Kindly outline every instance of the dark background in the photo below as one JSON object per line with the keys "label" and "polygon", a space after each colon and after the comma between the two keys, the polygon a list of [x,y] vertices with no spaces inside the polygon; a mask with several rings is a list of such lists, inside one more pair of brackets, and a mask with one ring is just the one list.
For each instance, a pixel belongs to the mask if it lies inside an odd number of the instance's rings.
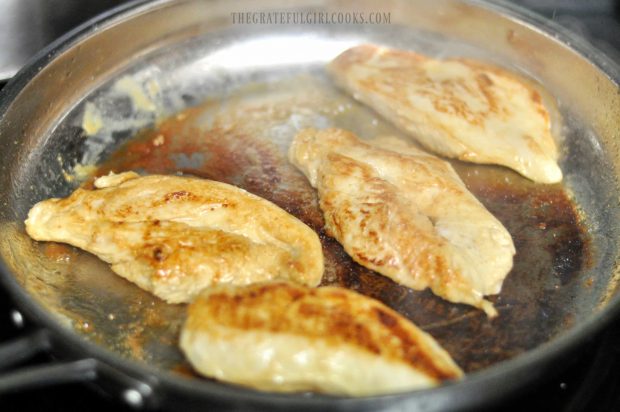
{"label": "dark background", "polygon": [[[571,357],[563,366],[558,368],[557,375],[537,383],[497,405],[489,406],[488,411],[548,411],[571,412],[584,411],[601,412],[620,411],[620,320],[600,334],[591,337],[590,342]],[[124,2],[119,0],[0,0],[0,86],[9,78],[35,53],[51,41],[89,18]],[[615,60],[620,63],[620,2],[612,0],[512,0],[516,3],[542,14],[584,37]],[[120,402],[92,391],[89,387],[79,384],[72,384],[12,394],[0,398],[0,411],[5,412],[34,410],[57,411],[113,411],[122,412],[132,410]],[[24,333],[13,326],[10,316],[11,305],[10,298],[0,289],[0,344]],[[44,355],[32,361],[37,363],[49,361]]]}
{"label": "dark background", "polygon": [[[62,34],[93,16],[127,1],[125,0],[0,0],[0,79],[8,79],[37,51]],[[620,59],[620,1],[614,0],[511,0],[515,3],[535,11],[590,39],[596,46]]]}

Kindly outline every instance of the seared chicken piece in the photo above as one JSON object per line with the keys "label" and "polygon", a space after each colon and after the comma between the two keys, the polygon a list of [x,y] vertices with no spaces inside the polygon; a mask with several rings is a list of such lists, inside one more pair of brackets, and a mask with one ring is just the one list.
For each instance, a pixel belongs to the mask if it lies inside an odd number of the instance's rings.
{"label": "seared chicken piece", "polygon": [[364,142],[351,133],[340,129],[328,129],[321,131],[306,128],[296,136],[290,148],[289,158],[308,178],[312,186],[317,188],[328,234],[336,238],[355,261],[417,291],[430,287],[434,293],[452,302],[465,303],[482,309],[490,316],[497,315],[493,305],[482,297],[499,293],[504,279],[511,268],[515,249],[510,235],[502,225],[467,189],[450,164],[393,137],[381,138]]}
{"label": "seared chicken piece", "polygon": [[311,286],[317,286],[322,278],[323,260],[321,245],[315,232],[293,216],[271,203],[234,186],[218,182],[193,178],[154,175],[141,177],[132,172],[99,177],[95,182],[96,190],[78,189],[66,199],[51,199],[40,202],[31,209],[25,223],[27,232],[34,240],[64,242],[92,253],[111,265],[112,270],[146,290],[171,303],[189,302],[203,288],[220,283],[245,284],[276,279],[290,280]]}
{"label": "seared chicken piece", "polygon": [[310,288],[288,283],[273,283],[244,286],[223,285],[203,291],[189,307],[188,317],[181,333],[180,346],[194,368],[205,376],[266,390],[279,391],[316,391],[357,396],[381,394],[434,386],[443,380],[462,377],[462,372],[449,355],[435,340],[404,318],[378,301],[343,288],[334,287]]}
{"label": "seared chicken piece", "polygon": [[328,69],[335,80],[355,97],[407,132],[427,148],[441,155],[475,163],[494,164],[506,166],[537,182],[552,183],[561,181],[562,173],[557,163],[558,152],[550,128],[550,116],[542,101],[540,93],[523,79],[503,69],[469,59],[433,59],[413,52],[396,50],[370,45],[362,45],[347,50],[331,62]]}

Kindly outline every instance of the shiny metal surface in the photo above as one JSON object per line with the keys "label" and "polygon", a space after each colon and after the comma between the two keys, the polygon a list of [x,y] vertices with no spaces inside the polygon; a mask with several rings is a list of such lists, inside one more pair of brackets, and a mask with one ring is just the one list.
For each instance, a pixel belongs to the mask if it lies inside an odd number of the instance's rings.
{"label": "shiny metal surface", "polygon": [[112,7],[121,4],[124,0],[109,0],[105,1],[95,0],[1,0],[0,5],[0,27],[2,27],[2,36],[0,36],[0,83],[6,81],[16,74],[28,60],[37,52],[65,32],[83,22]]}
{"label": "shiny metal surface", "polygon": [[[27,60],[29,57],[46,44],[44,30],[42,29],[43,23],[40,15],[32,15],[31,2],[16,0],[7,0],[0,4],[2,11],[0,15],[0,25],[3,29],[3,36],[0,37],[0,82],[5,81],[12,77]],[[29,27],[31,30],[24,30]]]}
{"label": "shiny metal surface", "polygon": [[[282,9],[279,1],[250,2],[186,1],[137,4],[129,12],[118,11],[63,38],[5,88],[0,101],[0,184],[2,237],[0,247],[4,271],[1,279],[21,301],[27,314],[43,320],[79,351],[95,355],[114,366],[164,382],[170,392],[222,402],[250,402],[253,406],[302,404],[317,408],[328,405],[357,410],[395,405],[435,409],[454,408],[479,402],[471,394],[458,406],[453,398],[485,387],[497,396],[511,388],[497,385],[498,378],[513,379],[515,387],[531,378],[531,368],[542,372],[560,353],[581,340],[618,312],[620,303],[617,296],[620,209],[618,203],[620,95],[617,82],[620,77],[617,66],[587,46],[530,15],[521,15],[522,21],[508,8],[476,1],[394,1],[379,7],[376,2],[318,1],[299,2],[295,9],[310,8],[327,11],[391,11],[391,25],[367,26],[309,25],[233,25],[230,12]],[[272,397],[207,381],[187,379],[166,371],[182,362],[174,341],[184,308],[165,304],[110,273],[106,266],[94,257],[74,251],[55,252],[33,242],[24,234],[22,222],[31,204],[46,197],[67,195],[80,182],[74,177],[76,164],[89,165],[103,161],[132,135],[172,114],[203,101],[232,95],[247,84],[276,81],[298,75],[320,76],[322,65],[348,46],[371,41],[443,56],[454,55],[482,58],[525,73],[540,81],[559,102],[564,150],[561,164],[566,177],[565,183],[585,217],[593,251],[591,264],[583,267],[574,282],[561,290],[551,305],[562,313],[549,331],[550,342],[509,360],[471,374],[464,382],[402,396],[356,400],[335,400],[317,395],[311,397],[278,395]],[[321,126],[322,117],[311,115],[308,123]],[[591,287],[583,288],[583,281],[592,277]],[[277,132],[269,136],[278,144]]]}

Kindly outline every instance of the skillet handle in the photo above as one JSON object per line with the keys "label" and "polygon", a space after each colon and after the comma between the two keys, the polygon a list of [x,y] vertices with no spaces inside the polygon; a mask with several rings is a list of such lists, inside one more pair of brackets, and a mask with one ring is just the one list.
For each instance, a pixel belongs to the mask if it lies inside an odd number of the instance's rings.
{"label": "skillet handle", "polygon": [[0,371],[31,358],[40,353],[43,353],[49,350],[50,346],[50,340],[48,334],[43,330],[38,330],[27,335],[13,340],[7,343],[0,344]]}
{"label": "skillet handle", "polygon": [[23,368],[16,371],[6,373],[0,376],[0,396],[8,393],[41,387],[61,384],[66,383],[73,383],[91,381],[96,377],[96,361],[93,359],[84,359],[65,363],[55,363],[46,365]]}
{"label": "skillet handle", "polygon": [[5,371],[10,367],[32,358],[36,355],[50,351],[51,345],[49,334],[44,330],[37,330],[26,335],[0,345],[0,371],[6,372],[0,374],[0,395],[14,391],[57,384],[92,380],[96,375],[97,362],[92,359],[86,359],[64,363],[56,363],[26,367],[13,371]]}
{"label": "skillet handle", "polygon": [[34,357],[39,354],[49,352],[52,348],[50,336],[46,330],[36,330],[26,335],[5,343],[0,344],[0,396],[13,392],[48,386],[70,383],[81,383],[94,382],[101,389],[137,409],[151,409],[156,407],[155,393],[153,385],[128,376],[93,358],[88,358],[64,362],[56,362],[40,365],[29,366],[6,371],[10,367]]}

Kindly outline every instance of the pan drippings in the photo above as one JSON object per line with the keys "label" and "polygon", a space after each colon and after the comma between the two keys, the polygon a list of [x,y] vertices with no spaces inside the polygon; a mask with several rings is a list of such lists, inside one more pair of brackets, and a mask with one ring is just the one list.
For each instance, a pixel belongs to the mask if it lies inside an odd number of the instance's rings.
{"label": "pan drippings", "polygon": [[[513,238],[517,251],[513,267],[499,296],[490,296],[500,315],[491,321],[480,311],[464,305],[452,304],[432,295],[429,291],[414,292],[353,262],[337,241],[326,235],[316,193],[301,174],[287,161],[286,150],[297,130],[306,127],[338,127],[351,130],[363,138],[390,135],[405,137],[373,112],[338,92],[326,80],[308,75],[274,83],[249,86],[222,99],[215,99],[166,119],[153,129],[145,131],[128,141],[99,166],[96,175],[131,170],[148,174],[187,174],[220,181],[238,186],[273,202],[306,223],[320,235],[325,259],[325,273],[321,284],[344,286],[380,300],[432,334],[466,372],[471,372],[515,356],[545,342],[569,325],[572,320],[570,313],[562,304],[575,288],[582,288],[585,280],[579,277],[591,260],[590,243],[581,217],[568,191],[561,185],[537,185],[505,168],[451,162],[469,189],[505,226]],[[151,328],[149,322],[152,306],[165,307],[165,303],[143,297],[153,303],[135,301],[128,304],[135,315],[114,338],[115,346],[128,355],[177,370],[182,369],[174,347],[180,321],[176,318],[166,327],[160,326],[167,316],[180,316],[183,306],[172,306],[156,317],[157,327]]]}

